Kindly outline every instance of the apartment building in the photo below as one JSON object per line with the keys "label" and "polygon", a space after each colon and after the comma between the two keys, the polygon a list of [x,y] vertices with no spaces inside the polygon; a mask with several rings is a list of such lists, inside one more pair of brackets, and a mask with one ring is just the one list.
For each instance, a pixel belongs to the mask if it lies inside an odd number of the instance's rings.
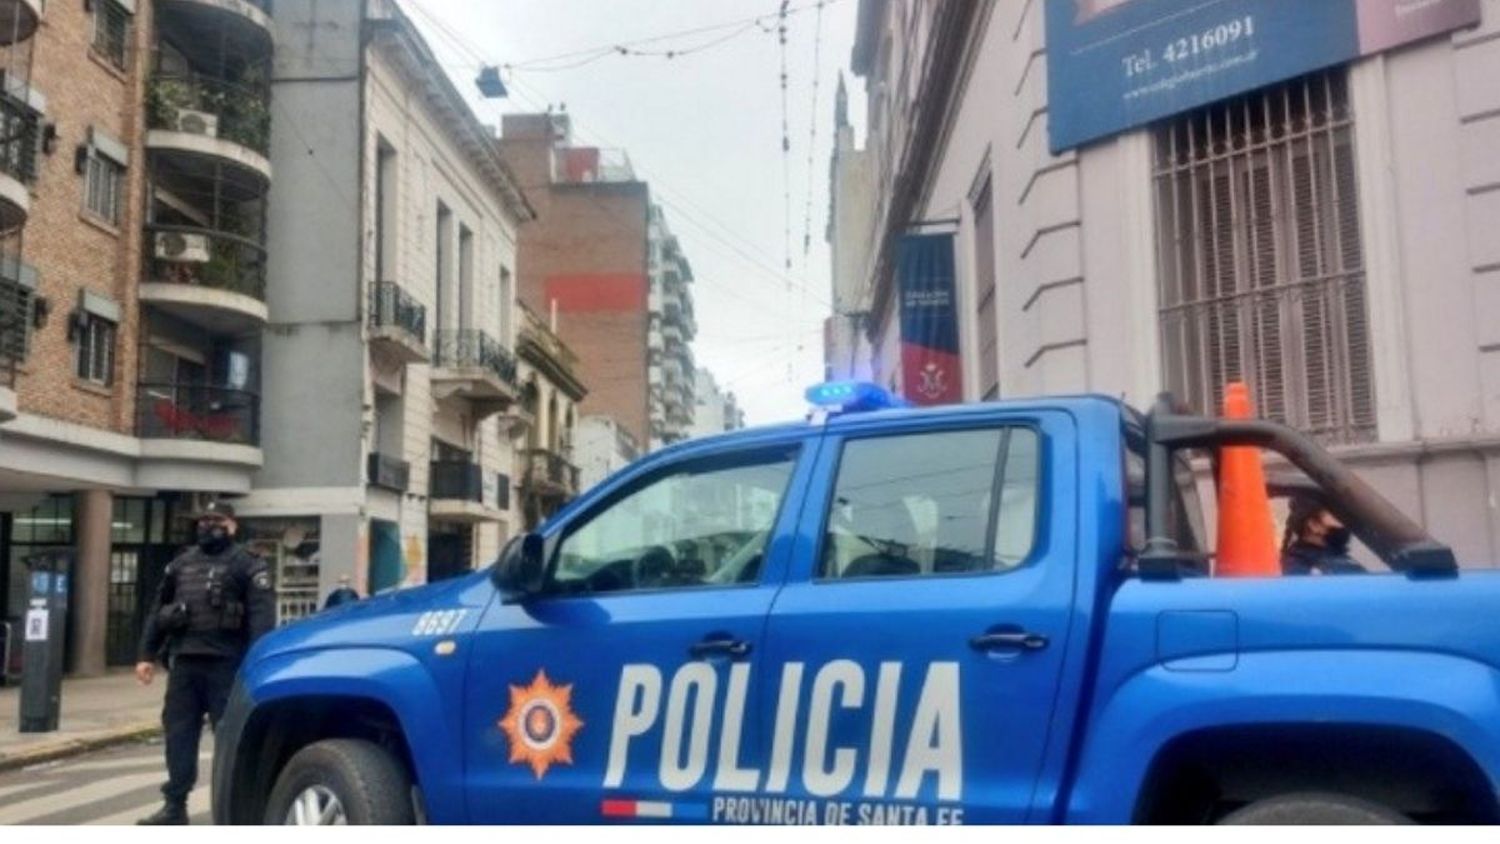
{"label": "apartment building", "polygon": [[695,394],[694,401],[695,407],[692,427],[689,434],[692,438],[741,429],[745,426],[744,415],[733,392],[721,390],[711,372],[705,368],[699,368],[695,374],[694,385]]}
{"label": "apartment building", "polygon": [[586,415],[579,418],[575,429],[573,447],[574,458],[579,470],[579,491],[586,491],[637,459],[644,453],[632,434],[611,417],[596,415]]}
{"label": "apartment building", "polygon": [[515,443],[531,422],[521,409],[515,341],[520,321],[515,310],[517,227],[533,213],[497,151],[492,132],[479,123],[409,19],[393,2],[343,3],[277,0],[274,19],[278,49],[271,80],[282,124],[273,135],[270,158],[281,175],[270,202],[268,324],[263,343],[263,466],[239,508],[254,550],[274,560],[283,619],[312,610],[343,575],[364,595],[455,576],[494,559],[504,541],[522,527],[515,499]]}
{"label": "apartment building", "polygon": [[1076,0],[966,3],[861,1],[851,69],[864,83],[869,124],[861,147],[843,115],[834,159],[835,211],[831,219],[837,313],[830,325],[828,366],[834,375],[867,376],[914,396],[920,386],[903,363],[902,315],[925,301],[903,295],[902,257],[918,235],[945,238],[962,399],[1087,391],[1123,396],[1141,407],[1166,388],[1201,411],[1216,410],[1226,381],[1247,380],[1261,413],[1317,435],[1469,563],[1500,558],[1500,241],[1500,1],[1240,3],[1233,17],[1219,4]]}
{"label": "apartment building", "polygon": [[525,449],[519,453],[515,476],[519,478],[520,508],[523,528],[531,531],[580,491],[579,472],[573,453],[579,405],[588,392],[579,378],[577,357],[560,338],[554,327],[523,304],[519,309],[523,320],[518,338],[518,347],[523,409],[530,422],[525,437]]}
{"label": "apartment building", "polygon": [[538,313],[559,313],[561,338],[578,354],[580,378],[590,388],[580,412],[615,418],[637,442],[654,448],[683,438],[691,422],[694,324],[690,267],[660,208],[651,201],[648,184],[638,179],[624,151],[574,144],[571,119],[564,113],[505,115],[500,145],[537,209],[537,220],[521,231],[519,297]]}
{"label": "apartment building", "polygon": [[691,344],[697,332],[692,291],[693,273],[679,242],[668,226],[662,208],[653,203],[650,207],[648,229],[650,290],[648,298],[649,326],[647,351],[650,410],[650,446],[653,450],[689,437],[694,423],[696,365]]}
{"label": "apartment building", "polygon": [[0,107],[6,129],[0,148],[0,428],[0,632],[15,625],[27,599],[27,559],[60,552],[71,564],[68,667],[81,675],[132,662],[144,610],[166,563],[191,536],[190,514],[207,494],[245,493],[264,457],[259,444],[259,337],[266,320],[264,203],[273,175],[266,153],[270,124],[268,76],[274,42],[270,20],[260,2],[105,0],[71,3],[0,2]]}

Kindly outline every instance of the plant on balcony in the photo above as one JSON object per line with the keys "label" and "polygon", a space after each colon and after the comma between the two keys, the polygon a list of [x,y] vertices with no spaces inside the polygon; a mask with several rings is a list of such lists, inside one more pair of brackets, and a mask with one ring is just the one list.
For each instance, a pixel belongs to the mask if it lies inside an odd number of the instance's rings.
{"label": "plant on balcony", "polygon": [[270,126],[269,102],[261,93],[264,89],[264,70],[252,69],[243,74],[239,82],[228,82],[200,77],[161,75],[153,77],[147,96],[148,120],[153,127],[170,128],[176,127],[180,110],[190,110],[208,112],[219,117],[218,136],[261,152],[268,150]]}

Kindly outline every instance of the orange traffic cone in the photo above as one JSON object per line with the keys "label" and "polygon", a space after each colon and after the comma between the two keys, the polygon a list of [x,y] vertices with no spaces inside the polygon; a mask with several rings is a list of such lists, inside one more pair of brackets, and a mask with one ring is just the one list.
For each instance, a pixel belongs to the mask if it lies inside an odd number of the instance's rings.
{"label": "orange traffic cone", "polygon": [[[1218,525],[1216,577],[1263,577],[1280,575],[1280,567],[1274,526],[1259,449],[1252,446],[1228,446],[1220,448],[1220,471],[1218,493]],[[1223,416],[1228,419],[1248,419],[1252,417],[1249,389],[1242,381],[1226,385]]]}

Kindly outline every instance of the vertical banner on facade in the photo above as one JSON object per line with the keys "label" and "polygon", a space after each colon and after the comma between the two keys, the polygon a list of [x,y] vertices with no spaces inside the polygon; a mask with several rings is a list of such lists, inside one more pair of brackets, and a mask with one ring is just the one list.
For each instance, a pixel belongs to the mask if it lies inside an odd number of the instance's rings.
{"label": "vertical banner on facade", "polygon": [[897,265],[901,331],[902,391],[906,398],[916,405],[933,405],[962,401],[962,388],[955,294],[954,239],[952,234],[905,235],[898,244]]}

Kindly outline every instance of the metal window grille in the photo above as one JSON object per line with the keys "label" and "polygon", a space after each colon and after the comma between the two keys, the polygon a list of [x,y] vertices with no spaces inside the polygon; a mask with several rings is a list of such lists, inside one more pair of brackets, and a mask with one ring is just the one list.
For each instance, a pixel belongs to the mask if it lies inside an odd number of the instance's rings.
{"label": "metal window grille", "polygon": [[1250,384],[1261,415],[1297,427],[1329,443],[1368,441],[1375,437],[1374,393],[1352,134],[1353,119],[1343,70],[1314,74],[1189,113],[1156,129],[1154,178],[1158,232],[1159,301],[1164,377],[1169,389],[1201,413],[1219,409],[1225,382],[1243,380]]}
{"label": "metal window grille", "polygon": [[5,368],[25,360],[28,354],[34,303],[34,293],[29,289],[0,272],[0,368]]}
{"label": "metal window grille", "polygon": [[129,11],[119,4],[110,0],[94,0],[94,35],[93,48],[116,68],[124,70],[127,64],[131,15]]}

